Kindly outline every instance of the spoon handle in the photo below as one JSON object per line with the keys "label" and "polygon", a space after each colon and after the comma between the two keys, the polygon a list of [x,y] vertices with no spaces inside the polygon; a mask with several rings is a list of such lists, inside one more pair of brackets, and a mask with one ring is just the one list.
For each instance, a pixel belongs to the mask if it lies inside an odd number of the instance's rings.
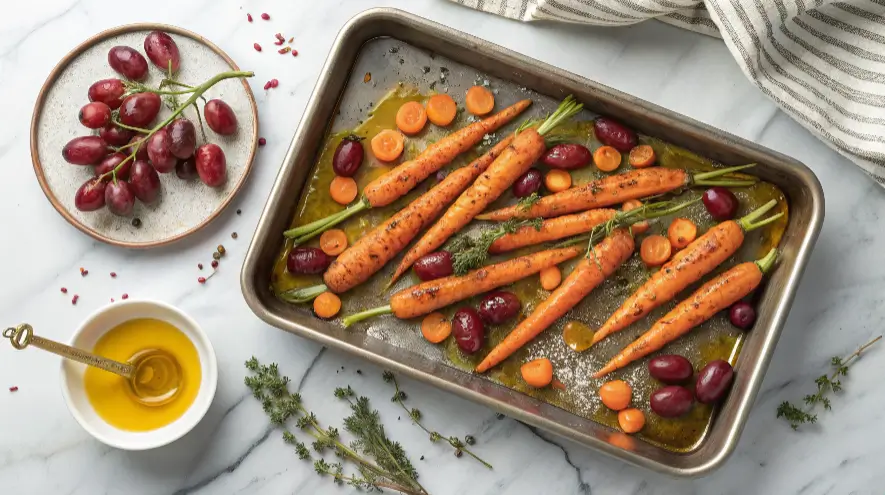
{"label": "spoon handle", "polygon": [[134,374],[134,366],[99,356],[77,348],[35,335],[32,327],[28,324],[22,324],[15,328],[7,328],[2,335],[10,340],[11,344],[18,350],[24,349],[30,345],[69,359],[91,366],[128,378]]}

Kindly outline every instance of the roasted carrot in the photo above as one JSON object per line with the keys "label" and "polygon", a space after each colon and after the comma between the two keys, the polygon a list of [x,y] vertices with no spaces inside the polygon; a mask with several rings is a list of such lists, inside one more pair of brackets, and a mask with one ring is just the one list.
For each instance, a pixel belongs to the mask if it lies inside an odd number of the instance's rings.
{"label": "roasted carrot", "polygon": [[544,290],[551,291],[560,285],[562,278],[562,274],[558,267],[554,266],[553,267],[549,267],[541,271],[539,275],[541,285]]}
{"label": "roasted carrot", "polygon": [[436,219],[443,210],[447,206],[460,194],[509,146],[513,139],[513,134],[505,138],[482,156],[468,165],[454,171],[441,182],[388,219],[360,238],[353,246],[338,257],[324,274],[324,281],[331,291],[340,294],[363,282],[379,270],[411,242],[418,233]]}
{"label": "roasted carrot", "polygon": [[391,296],[389,305],[375,308],[348,316],[343,321],[345,326],[379,315],[392,314],[401,319],[413,318],[430,313],[448,305],[533,275],[548,267],[553,266],[582,254],[585,250],[585,246],[571,246],[571,247],[547,250],[515,258],[475,270],[463,276],[451,276],[422,283],[402,290]]}
{"label": "roasted carrot", "polygon": [[764,275],[773,267],[777,254],[776,249],[772,249],[765,257],[759,260],[740,264],[712,279],[659,320],[646,332],[611,359],[604,367],[594,374],[595,379],[606,375],[656,351],[683,335],[749,294],[760,284]]}
{"label": "roasted carrot", "polygon": [[358,193],[358,186],[353,178],[349,177],[336,176],[330,183],[330,195],[335,202],[346,205],[354,200]]}
{"label": "roasted carrot", "polygon": [[509,251],[526,246],[538,244],[549,241],[561,239],[582,233],[588,232],[594,227],[613,218],[617,214],[617,210],[609,209],[595,209],[575,214],[544,220],[539,229],[529,225],[519,228],[514,234],[506,234],[492,243],[489,249],[490,253],[495,254]]}
{"label": "roasted carrot", "polygon": [[430,342],[436,344],[445,340],[452,333],[452,323],[441,313],[435,312],[428,315],[422,320],[421,329],[423,337]]}
{"label": "roasted carrot", "polygon": [[313,305],[315,314],[321,318],[332,318],[340,311],[341,305],[341,300],[334,294],[330,292],[322,292],[314,301]]}
{"label": "roasted carrot", "polygon": [[[635,234],[641,234],[646,232],[650,227],[649,221],[644,221],[642,222],[638,222],[631,225],[631,231]],[[624,202],[621,209],[625,212],[638,208],[643,206],[643,203],[637,200],[629,200]]]}
{"label": "roasted carrot", "polygon": [[619,331],[642,318],[655,308],[671,300],[680,292],[712,271],[737,251],[744,239],[744,233],[771,223],[781,217],[783,212],[764,220],[756,222],[762,216],[776,206],[776,201],[772,200],[755,211],[736,221],[730,220],[716,225],[679,252],[622,304],[594,335],[594,344],[611,334]]}
{"label": "roasted carrot", "polygon": [[411,101],[403,104],[396,113],[395,120],[397,127],[404,133],[408,135],[414,135],[419,133],[425,126],[428,118],[427,113],[423,106],[419,102]]}
{"label": "roasted carrot", "polygon": [[443,245],[451,236],[465,227],[478,214],[503,193],[542,155],[546,148],[543,136],[581,110],[582,106],[569,96],[552,115],[536,129],[530,128],[520,131],[510,146],[472,184],[406,254],[391,279],[391,284],[410,268],[415,261]]}
{"label": "roasted carrot", "polygon": [[457,106],[453,98],[446,94],[438,94],[429,98],[426,105],[427,117],[434,124],[443,127],[450,125],[454,120],[457,114]]}
{"label": "roasted carrot", "polygon": [[553,369],[551,361],[546,358],[540,358],[526,363],[521,366],[520,370],[523,380],[529,385],[536,388],[542,388],[550,385],[553,380]]}
{"label": "roasted carrot", "polygon": [[323,233],[320,237],[320,247],[324,253],[330,256],[336,256],[342,253],[347,248],[348,240],[345,232],[340,229],[332,229]]}
{"label": "roasted carrot", "polygon": [[554,169],[549,171],[548,171],[544,178],[545,187],[551,192],[555,193],[569,189],[572,184],[572,178],[568,171],[559,169]]}
{"label": "roasted carrot", "polygon": [[316,221],[285,231],[284,236],[295,239],[294,243],[298,245],[354,215],[370,208],[389,205],[407,193],[423,180],[449,163],[458,155],[473,148],[486,135],[494,132],[511,121],[531,104],[532,100],[522,100],[496,114],[458,130],[429,146],[414,159],[402,163],[382,176],[373,181],[364,188],[361,200],[351,205],[342,211]]}
{"label": "roasted carrot", "polygon": [[492,350],[476,368],[476,372],[484,372],[501,362],[537,336],[563,315],[567,313],[629,258],[635,248],[632,236],[624,229],[618,229],[593,248],[593,253],[588,257],[583,257],[559,287],[538,305],[529,317],[524,320],[500,343]]}
{"label": "roasted carrot", "polygon": [[690,220],[683,218],[678,218],[673,220],[668,228],[667,235],[669,241],[674,249],[681,249],[687,246],[697,238],[697,226]]}
{"label": "roasted carrot", "polygon": [[650,235],[642,240],[640,248],[640,253],[642,261],[649,267],[654,267],[662,265],[669,259],[672,253],[672,247],[669,240],[665,237],[660,235]]}
{"label": "roasted carrot", "polygon": [[753,185],[754,180],[720,178],[721,176],[753,166],[753,164],[720,169],[714,171],[695,174],[685,170],[657,167],[635,170],[602,178],[568,190],[542,197],[529,208],[522,208],[516,205],[476,216],[481,220],[503,221],[512,218],[548,218],[585,210],[619,204],[631,199],[638,199],[670,192],[688,186],[706,186],[719,185],[727,187],[739,187]]}
{"label": "roasted carrot", "polygon": [[629,152],[628,160],[631,166],[635,168],[644,168],[653,165],[656,159],[654,149],[648,145],[638,145]]}
{"label": "roasted carrot", "polygon": [[482,86],[473,86],[467,91],[465,99],[465,105],[468,111],[473,114],[479,116],[485,115],[492,111],[495,102],[494,95],[486,88]]}
{"label": "roasted carrot", "polygon": [[620,165],[622,158],[621,153],[613,147],[609,146],[602,146],[593,153],[593,159],[594,163],[598,169],[604,172],[610,172],[616,170]]}
{"label": "roasted carrot", "polygon": [[402,153],[404,149],[404,136],[399,132],[394,130],[386,129],[381,131],[372,138],[370,143],[373,153],[377,159],[388,162],[396,160]]}

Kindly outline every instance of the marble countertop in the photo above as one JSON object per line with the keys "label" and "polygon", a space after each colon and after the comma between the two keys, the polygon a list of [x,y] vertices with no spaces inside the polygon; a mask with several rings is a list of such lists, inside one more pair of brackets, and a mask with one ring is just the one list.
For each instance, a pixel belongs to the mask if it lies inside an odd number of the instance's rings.
{"label": "marble countertop", "polygon": [[[84,316],[126,291],[133,297],[155,298],[180,306],[209,331],[218,356],[221,379],[214,405],[196,430],[170,447],[136,454],[106,447],[85,434],[67,411],[59,389],[58,359],[45,353],[0,348],[0,486],[5,494],[71,494],[350,493],[317,476],[269,426],[260,406],[242,386],[243,362],[252,355],[278,363],[321,417],[342,418],[347,410],[329,396],[333,387],[348,384],[373,400],[393,437],[399,439],[415,460],[423,484],[434,493],[615,494],[880,493],[885,480],[881,457],[885,434],[881,377],[885,371],[885,349],[877,349],[855,365],[831,411],[820,413],[820,424],[797,433],[774,417],[777,403],[809,394],[815,377],[826,371],[831,355],[844,355],[882,331],[885,229],[880,230],[879,206],[885,210],[885,195],[873,181],[786,116],[747,82],[720,41],[653,22],[629,28],[609,29],[547,24],[526,25],[479,13],[439,0],[341,0],[270,2],[152,0],[148,6],[129,8],[104,0],[5,2],[0,20],[0,107],[5,117],[0,134],[0,207],[2,211],[0,309],[4,326],[26,321],[47,337],[65,340]],[[682,113],[797,158],[815,170],[827,197],[826,221],[762,389],[735,453],[723,468],[700,480],[675,480],[618,461],[508,419],[499,419],[492,411],[415,382],[403,380],[411,401],[422,409],[428,422],[454,434],[476,436],[476,451],[495,465],[494,472],[427,440],[389,401],[391,391],[374,366],[262,324],[248,309],[239,290],[239,268],[250,237],[286,149],[336,33],[349,17],[371,6],[394,6],[433,19]],[[42,82],[56,62],[76,44],[99,31],[119,24],[154,21],[182,26],[215,41],[244,68],[252,69],[265,146],[259,151],[253,175],[230,209],[207,229],[173,246],[147,251],[128,251],[96,243],[66,223],[43,196],[30,165],[28,137],[31,109]],[[279,31],[296,36],[300,57],[281,59],[274,53],[256,54],[251,43]],[[222,241],[229,251],[218,274],[204,287],[196,283],[198,261],[208,264],[213,248]],[[64,285],[82,296],[75,307],[58,289]],[[264,92],[260,86],[271,77],[281,81],[276,91]],[[268,11],[273,20],[263,25],[257,16]],[[78,267],[87,267],[90,276],[81,278]],[[247,9],[257,22],[245,22]]]}

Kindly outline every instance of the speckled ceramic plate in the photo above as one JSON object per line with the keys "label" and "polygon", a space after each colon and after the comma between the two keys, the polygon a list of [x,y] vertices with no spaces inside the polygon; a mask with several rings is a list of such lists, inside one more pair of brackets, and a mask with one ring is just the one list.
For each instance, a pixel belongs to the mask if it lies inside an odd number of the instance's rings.
{"label": "speckled ceramic plate", "polygon": [[[171,243],[199,230],[219,215],[242,187],[251,169],[258,138],[258,119],[255,101],[247,81],[238,79],[228,79],[220,82],[203,94],[207,99],[220,98],[232,107],[238,119],[238,131],[232,136],[220,136],[206,127],[207,140],[219,145],[226,155],[227,181],[223,187],[209,188],[197,180],[183,181],[173,173],[161,174],[161,199],[150,206],[137,201],[131,217],[116,217],[105,208],[91,212],[80,212],[74,205],[74,196],[80,185],[93,176],[93,167],[72,165],[62,159],[61,150],[74,137],[98,133],[81,125],[78,119],[78,110],[88,102],[87,90],[96,80],[120,76],[108,66],[107,55],[111,47],[121,45],[133,47],[144,55],[143,45],[146,35],[152,30],[162,30],[171,35],[179,47],[182,63],[177,77],[183,83],[198,85],[219,73],[240,68],[218,47],[196,34],[177,27],[157,24],[132,24],[104,31],[82,43],[61,60],[45,82],[36,101],[31,124],[31,154],[36,175],[46,196],[67,221],[95,239],[122,247],[147,248]],[[155,88],[164,75],[149,61],[149,78],[143,82]],[[196,111],[189,107],[183,114],[198,126]],[[172,114],[165,104],[155,123]],[[133,227],[133,217],[141,220],[141,227]],[[203,143],[198,129],[198,145]]]}

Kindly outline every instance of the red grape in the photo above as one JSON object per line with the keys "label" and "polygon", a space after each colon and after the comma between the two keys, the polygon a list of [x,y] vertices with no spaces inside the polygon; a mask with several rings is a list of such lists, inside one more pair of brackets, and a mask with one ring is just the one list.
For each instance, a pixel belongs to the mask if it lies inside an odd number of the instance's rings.
{"label": "red grape", "polygon": [[[120,152],[116,152],[107,156],[95,167],[95,171],[96,177],[112,171],[126,159],[127,155]],[[130,159],[120,167],[116,174],[117,179],[124,180],[128,178],[132,162]]]}
{"label": "red grape", "polygon": [[594,122],[594,129],[596,137],[604,144],[615,148],[622,153],[628,152],[638,144],[638,139],[635,132],[619,122],[607,117],[598,117]]}
{"label": "red grape", "polygon": [[564,143],[553,146],[542,155],[541,161],[549,167],[568,170],[577,169],[581,168],[592,162],[592,153],[584,145],[569,143]]}
{"label": "red grape", "polygon": [[175,157],[183,159],[191,157],[195,151],[196,141],[195,127],[190,120],[183,118],[178,118],[167,126],[167,131],[171,140],[170,145],[171,152]]}
{"label": "red grape", "polygon": [[752,305],[743,301],[739,301],[732,306],[729,311],[730,320],[733,325],[744,330],[749,329],[754,323],[756,319],[756,312]]}
{"label": "red grape", "polygon": [[176,175],[183,180],[191,180],[198,177],[195,158],[192,156],[182,160],[180,160],[176,166]]}
{"label": "red grape", "polygon": [[147,204],[154,202],[158,197],[160,190],[160,179],[158,174],[148,161],[142,160],[136,160],[132,165],[129,176],[129,183],[136,198]]}
{"label": "red grape", "polygon": [[123,216],[128,216],[132,211],[135,201],[135,195],[127,182],[122,180],[111,180],[105,188],[105,202],[109,210],[116,215]]}
{"label": "red grape", "polygon": [[134,132],[120,127],[112,123],[110,123],[100,130],[99,135],[108,144],[114,146],[122,146],[128,143],[132,138]]}
{"label": "red grape", "polygon": [[161,173],[166,173],[171,172],[175,168],[177,161],[176,157],[172,155],[170,147],[171,139],[166,129],[161,129],[150,137],[146,145],[148,156],[155,169]]}
{"label": "red grape", "polygon": [[81,211],[93,211],[105,206],[105,191],[107,183],[96,178],[91,178],[81,185],[75,193],[74,203],[76,208]]}
{"label": "red grape", "polygon": [[517,179],[512,186],[512,190],[515,197],[522,198],[529,196],[540,189],[543,178],[541,173],[538,169],[530,168]]}
{"label": "red grape", "polygon": [[716,186],[709,189],[703,193],[702,200],[705,207],[712,217],[718,221],[723,221],[732,219],[736,216],[739,205],[739,202],[735,195],[728,189],[720,186]]}
{"label": "red grape", "polygon": [[237,124],[237,120],[232,108],[220,99],[213,99],[206,103],[204,107],[204,115],[206,122],[211,129],[217,133],[223,135],[230,135],[236,132]]}
{"label": "red grape", "polygon": [[143,127],[149,124],[155,119],[159,112],[161,105],[161,99],[157,94],[148,92],[132,94],[125,98],[120,108],[119,121],[127,126]]}
{"label": "red grape", "polygon": [[100,80],[92,84],[88,90],[88,99],[92,102],[101,102],[106,104],[112,109],[118,109],[122,103],[125,90],[123,82],[119,79],[115,78],[106,79]]}
{"label": "red grape", "polygon": [[77,165],[92,165],[97,163],[107,155],[108,151],[107,145],[101,137],[97,136],[83,136],[72,139],[63,147],[62,154],[63,158],[69,163]]}
{"label": "red grape", "polygon": [[78,117],[81,124],[88,128],[93,129],[103,128],[111,122],[111,108],[103,102],[91,102],[82,107],[79,112]]}
{"label": "red grape", "polygon": [[[140,144],[134,145],[126,149],[127,152],[130,153],[134,150],[136,151],[136,159],[139,160],[145,160],[145,161],[149,159],[147,151],[147,146],[145,141]],[[146,136],[141,134],[135,134],[129,142],[132,143],[143,140]]]}
{"label": "red grape", "polygon": [[223,150],[217,145],[213,143],[207,143],[198,147],[195,154],[196,168],[200,179],[207,185],[211,187],[217,187],[222,185],[226,180],[226,160]]}
{"label": "red grape", "polygon": [[153,31],[145,38],[144,45],[144,50],[150,60],[156,66],[165,72],[169,70],[169,63],[171,60],[171,69],[173,73],[178,71],[180,64],[180,54],[176,43],[167,33],[160,31]]}
{"label": "red grape", "polygon": [[148,67],[147,62],[143,56],[133,48],[126,46],[116,46],[111,48],[108,54],[108,62],[112,69],[121,74],[128,79],[142,81],[148,74]]}
{"label": "red grape", "polygon": [[359,169],[364,159],[364,150],[359,138],[350,137],[346,137],[338,145],[333,156],[333,169],[336,175],[347,177],[353,177]]}

